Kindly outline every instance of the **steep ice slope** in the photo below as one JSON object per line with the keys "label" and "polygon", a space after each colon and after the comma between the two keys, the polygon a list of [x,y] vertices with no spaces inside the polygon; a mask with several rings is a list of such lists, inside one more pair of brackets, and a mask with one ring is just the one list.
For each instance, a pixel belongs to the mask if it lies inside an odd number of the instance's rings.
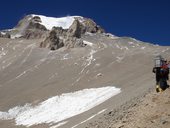
{"label": "steep ice slope", "polygon": [[[63,124],[61,127],[83,127],[88,122],[94,119],[105,111],[106,112],[119,106],[130,100],[134,97],[138,96],[150,88],[154,86],[154,76],[151,72],[153,64],[153,58],[155,54],[160,53],[167,57],[170,55],[170,47],[164,47],[148,44],[129,38],[118,38],[120,37],[112,38],[108,37],[102,34],[87,34],[82,38],[87,45],[86,47],[69,49],[63,48],[55,51],[51,51],[45,48],[39,48],[40,39],[27,40],[23,39],[17,39],[13,40],[1,38],[0,43],[0,111],[5,112],[16,106],[24,106],[27,102],[35,106],[51,97],[61,95],[65,93],[75,92],[80,90],[94,88],[98,88],[110,86],[114,86],[118,88],[121,88],[122,92],[103,103],[79,115],[70,118],[49,126],[51,124],[41,124],[37,126],[31,126],[36,128],[57,126]],[[8,127],[13,128],[17,127],[14,120],[8,121],[4,121],[0,120],[0,124],[2,128]]]}

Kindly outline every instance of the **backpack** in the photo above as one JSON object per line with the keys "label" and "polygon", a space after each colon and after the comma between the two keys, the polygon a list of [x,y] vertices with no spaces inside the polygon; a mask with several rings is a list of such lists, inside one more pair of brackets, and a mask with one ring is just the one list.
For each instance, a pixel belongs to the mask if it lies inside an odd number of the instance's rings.
{"label": "backpack", "polygon": [[166,77],[169,72],[167,71],[169,70],[167,66],[168,65],[163,65],[160,70],[160,72],[161,76]]}
{"label": "backpack", "polygon": [[161,67],[163,63],[162,64],[163,60],[163,59],[161,55],[158,55],[160,56],[156,56],[154,59],[155,65],[155,67]]}

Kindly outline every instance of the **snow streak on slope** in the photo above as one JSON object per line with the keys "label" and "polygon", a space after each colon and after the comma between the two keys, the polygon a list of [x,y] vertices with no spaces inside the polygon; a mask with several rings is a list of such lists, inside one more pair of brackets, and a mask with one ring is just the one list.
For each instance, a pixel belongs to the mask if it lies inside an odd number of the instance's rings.
{"label": "snow streak on slope", "polygon": [[58,18],[51,17],[47,17],[42,15],[32,15],[33,17],[37,16],[40,17],[42,22],[40,24],[44,25],[48,30],[51,30],[54,26],[57,27],[62,27],[63,29],[67,29],[71,26],[75,19],[75,17],[81,17],[79,16],[70,16]]}
{"label": "snow streak on slope", "polygon": [[24,125],[28,127],[33,125],[45,123],[51,123],[51,124],[60,122],[71,117],[79,114],[91,109],[92,108],[100,104],[115,95],[116,95],[122,91],[118,88],[113,87],[109,86],[110,87],[94,88],[81,90],[73,93],[66,93],[59,96],[52,97],[36,106],[31,106],[31,104],[27,104],[24,106],[18,106],[11,109],[7,112],[0,112],[0,119],[4,120],[15,119],[16,123],[16,125]]}
{"label": "snow streak on slope", "polygon": [[92,116],[78,124],[72,127],[73,128],[74,128],[90,120],[96,116],[102,113],[108,109],[104,109],[102,110],[96,114]]}

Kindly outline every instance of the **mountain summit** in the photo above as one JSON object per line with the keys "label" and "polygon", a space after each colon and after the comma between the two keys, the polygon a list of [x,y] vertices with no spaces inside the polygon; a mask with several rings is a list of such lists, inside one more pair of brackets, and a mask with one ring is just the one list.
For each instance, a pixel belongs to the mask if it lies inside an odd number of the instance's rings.
{"label": "mountain summit", "polygon": [[42,38],[46,38],[41,42],[40,47],[46,47],[52,49],[50,50],[55,50],[60,48],[64,46],[71,47],[80,46],[84,46],[83,41],[80,39],[82,35],[88,32],[91,33],[104,33],[104,30],[92,20],[88,18],[86,18],[79,16],[70,16],[58,18],[42,16],[43,15],[37,15],[31,14],[33,15],[29,15],[25,16],[22,20],[20,20],[16,27],[13,28],[13,29],[1,32],[1,37],[16,38],[24,38],[29,39]]}
{"label": "mountain summit", "polygon": [[47,33],[53,29],[53,27],[60,27],[65,30],[69,29],[74,22],[77,21],[84,27],[85,31],[94,33],[97,32],[101,33],[105,31],[104,30],[92,20],[88,18],[86,18],[79,16],[70,16],[58,18],[44,16],[42,15],[38,15],[33,14],[25,16],[23,19],[22,18],[19,22],[14,28],[9,30],[3,30],[5,31],[1,32],[1,36],[5,35],[7,34],[11,36],[11,38],[17,38],[21,37],[26,38],[39,38],[44,37]]}

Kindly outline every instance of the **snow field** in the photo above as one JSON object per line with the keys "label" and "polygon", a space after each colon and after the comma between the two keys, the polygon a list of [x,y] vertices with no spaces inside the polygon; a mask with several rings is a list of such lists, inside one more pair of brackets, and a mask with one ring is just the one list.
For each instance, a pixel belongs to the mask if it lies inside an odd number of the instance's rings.
{"label": "snow field", "polygon": [[74,116],[82,113],[89,110],[98,105],[102,103],[115,95],[116,95],[122,91],[118,88],[113,87],[111,86],[107,86],[109,87],[94,88],[81,90],[75,92],[67,93],[47,99],[47,100],[40,103],[36,106],[32,106],[31,104],[27,104],[24,106],[17,106],[8,110],[8,112],[1,112],[0,110],[0,119],[3,120],[7,120],[14,119],[16,123],[16,125],[23,125],[28,127],[34,125],[45,123],[47,123],[54,124],[62,121]]}

